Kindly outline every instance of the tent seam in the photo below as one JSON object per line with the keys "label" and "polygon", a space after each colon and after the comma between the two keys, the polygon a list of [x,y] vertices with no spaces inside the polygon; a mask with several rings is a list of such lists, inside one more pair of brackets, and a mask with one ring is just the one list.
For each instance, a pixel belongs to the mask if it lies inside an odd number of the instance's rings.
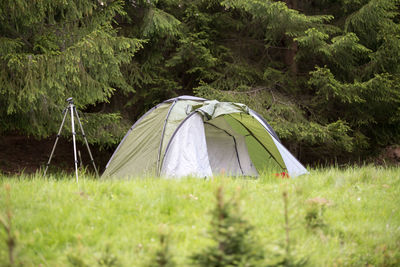
{"label": "tent seam", "polygon": [[157,171],[158,175],[160,175],[161,169],[160,163],[161,155],[162,146],[165,135],[165,131],[167,122],[171,112],[173,108],[177,102],[177,99],[175,99],[171,105],[171,106],[169,109],[164,122],[163,129],[161,136],[161,138],[158,151],[157,167]]}
{"label": "tent seam", "polygon": [[282,142],[280,140],[276,133],[266,120],[258,113],[255,111],[251,109],[248,110],[250,110],[249,115],[253,117],[255,117],[262,121],[265,125],[265,126],[260,123],[270,134],[272,136],[280,143]]}

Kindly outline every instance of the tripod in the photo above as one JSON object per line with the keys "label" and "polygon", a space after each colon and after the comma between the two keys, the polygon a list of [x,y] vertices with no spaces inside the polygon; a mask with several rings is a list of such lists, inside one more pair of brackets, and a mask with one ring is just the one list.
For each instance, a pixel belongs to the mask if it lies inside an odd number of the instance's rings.
{"label": "tripod", "polygon": [[44,176],[46,176],[47,171],[54,153],[55,149],[61,133],[68,111],[70,111],[71,122],[72,130],[73,148],[74,152],[74,161],[75,169],[76,181],[78,184],[78,164],[76,148],[76,136],[74,118],[74,114],[75,114],[81,130],[83,138],[84,138],[89,154],[92,163],[97,176],[99,177],[99,176],[93,157],[85,134],[82,125],[76,108],[73,102],[73,98],[71,97],[66,100],[69,103],[67,107],[63,110],[64,116],[61,124],[52,150],[44,172]]}

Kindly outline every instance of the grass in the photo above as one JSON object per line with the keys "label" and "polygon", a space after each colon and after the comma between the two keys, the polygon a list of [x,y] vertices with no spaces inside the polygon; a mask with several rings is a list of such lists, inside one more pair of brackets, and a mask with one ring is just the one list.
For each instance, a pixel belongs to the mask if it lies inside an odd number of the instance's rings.
{"label": "grass", "polygon": [[[116,266],[139,266],[148,261],[151,254],[157,248],[161,228],[169,232],[170,247],[178,266],[190,266],[189,256],[213,242],[207,236],[217,188],[222,185],[228,197],[240,190],[241,208],[247,221],[254,226],[254,233],[268,255],[282,254],[285,238],[285,226],[283,192],[287,192],[291,250],[294,257],[307,259],[307,266],[399,266],[400,259],[400,168],[361,167],[341,170],[335,168],[314,170],[308,175],[293,179],[278,178],[273,175],[263,175],[258,180],[223,177],[208,180],[189,178],[178,180],[167,180],[147,178],[119,181],[99,181],[90,177],[81,176],[79,188],[72,176],[51,176],[45,179],[38,175],[26,175],[11,177],[0,176],[0,216],[7,218],[7,210],[11,210],[12,230],[16,243],[13,253],[16,262],[28,266],[100,266],[103,258],[111,258]],[[6,242],[9,237],[6,231],[0,229],[0,264],[9,264],[9,249]]]}

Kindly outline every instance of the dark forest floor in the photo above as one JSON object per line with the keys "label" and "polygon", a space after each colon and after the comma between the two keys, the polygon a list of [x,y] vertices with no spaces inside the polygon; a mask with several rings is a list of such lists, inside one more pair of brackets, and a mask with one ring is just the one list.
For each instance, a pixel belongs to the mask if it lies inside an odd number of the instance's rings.
{"label": "dark forest floor", "polygon": [[[13,135],[0,136],[0,173],[8,175],[24,173],[31,174],[44,169],[48,160],[55,141],[55,136],[46,139],[38,140],[32,137],[15,134]],[[74,171],[74,164],[72,140],[69,140],[61,136],[58,142],[49,168],[49,172],[65,172],[69,173]],[[400,146],[390,146],[383,150],[381,154],[377,157],[368,161],[369,164],[385,166],[400,166]],[[95,162],[100,173],[102,173],[115,148],[105,150],[97,147],[90,146]],[[88,172],[94,172],[86,146],[84,144],[77,142],[77,150],[80,151],[81,157],[78,156],[78,161],[87,167]]]}
{"label": "dark forest floor", "polygon": [[[30,174],[45,168],[55,141],[55,137],[40,140],[30,137],[19,135],[9,135],[5,136],[0,136],[0,172],[7,175],[23,173]],[[49,172],[74,172],[74,162],[72,141],[62,137],[60,137],[58,142],[49,168]],[[101,150],[95,147],[90,146],[96,165],[102,172],[110,157],[114,149],[106,150]],[[77,149],[81,153],[81,160],[78,155],[78,161],[83,163],[88,169],[88,171],[93,171],[86,145],[77,142]]]}

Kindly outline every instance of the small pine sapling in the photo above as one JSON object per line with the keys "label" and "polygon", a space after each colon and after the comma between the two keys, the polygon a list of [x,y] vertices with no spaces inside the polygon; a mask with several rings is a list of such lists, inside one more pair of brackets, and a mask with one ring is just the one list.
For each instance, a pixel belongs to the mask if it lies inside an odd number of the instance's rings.
{"label": "small pine sapling", "polygon": [[283,202],[284,206],[284,213],[283,211],[284,219],[284,225],[285,237],[284,241],[282,245],[282,251],[274,256],[279,260],[276,260],[272,263],[267,264],[267,266],[275,266],[296,267],[307,266],[307,259],[302,257],[294,256],[295,252],[293,249],[293,241],[290,234],[292,229],[292,224],[290,220],[289,207],[289,202],[288,191],[285,189],[282,193]]}
{"label": "small pine sapling", "polygon": [[82,241],[82,236],[78,234],[76,237],[77,239],[77,244],[75,247],[71,248],[70,252],[68,252],[66,256],[68,261],[69,265],[77,267],[88,267],[94,265],[89,261],[93,260],[88,256],[89,254],[86,247],[83,246]]}
{"label": "small pine sapling", "polygon": [[226,266],[261,266],[264,258],[264,253],[256,243],[251,233],[253,227],[243,218],[239,208],[238,198],[236,194],[230,201],[225,201],[222,187],[219,187],[216,194],[217,202],[215,208],[212,212],[212,216],[210,233],[210,237],[214,240],[214,244],[193,255],[191,257],[196,266],[202,266],[213,267]]}
{"label": "small pine sapling", "polygon": [[324,230],[327,226],[327,224],[324,219],[324,214],[326,207],[331,206],[332,202],[324,198],[318,197],[314,197],[316,198],[308,199],[306,202],[306,209],[305,220],[307,228],[313,230],[320,229]]}
{"label": "small pine sapling", "polygon": [[118,259],[112,252],[110,245],[107,245],[104,252],[102,253],[100,258],[97,261],[97,262],[99,266],[112,267],[116,267],[121,266],[121,265],[118,260]]}
{"label": "small pine sapling", "polygon": [[173,267],[177,266],[174,260],[173,261],[173,256],[170,250],[169,237],[165,230],[161,229],[160,231],[159,240],[159,246],[153,255],[148,263],[143,266],[150,267]]}

